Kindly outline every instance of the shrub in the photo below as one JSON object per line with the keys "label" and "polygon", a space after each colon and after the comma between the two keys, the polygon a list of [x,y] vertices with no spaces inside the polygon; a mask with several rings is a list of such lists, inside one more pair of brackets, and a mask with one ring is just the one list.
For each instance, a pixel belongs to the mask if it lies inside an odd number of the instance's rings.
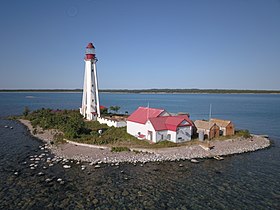
{"label": "shrub", "polygon": [[110,106],[110,110],[116,113],[119,111],[120,107],[118,106]]}
{"label": "shrub", "polygon": [[24,118],[25,117],[30,113],[30,109],[26,106],[24,109],[23,114]]}
{"label": "shrub", "polygon": [[111,152],[128,152],[131,150],[127,147],[112,147],[111,150]]}
{"label": "shrub", "polygon": [[42,108],[42,109],[34,111],[27,116],[27,119],[30,120],[33,127],[39,126],[44,129],[58,129],[63,132],[65,133],[65,137],[70,138],[76,138],[84,132],[87,131],[85,127],[85,123],[83,119],[83,118],[78,111],[72,110],[56,110],[46,109]]}
{"label": "shrub", "polygon": [[138,154],[142,152],[138,150],[131,150],[136,154]]}
{"label": "shrub", "polygon": [[240,130],[236,132],[236,135],[246,138],[248,138],[253,137],[249,134],[251,133],[247,130]]}

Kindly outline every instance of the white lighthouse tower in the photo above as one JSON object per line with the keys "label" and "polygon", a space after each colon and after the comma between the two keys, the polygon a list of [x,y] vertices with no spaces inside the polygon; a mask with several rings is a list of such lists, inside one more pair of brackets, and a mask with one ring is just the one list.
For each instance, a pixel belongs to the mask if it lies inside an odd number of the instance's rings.
{"label": "white lighthouse tower", "polygon": [[97,59],[95,55],[95,48],[92,43],[89,43],[86,48],[85,57],[84,61],[85,61],[84,85],[83,88],[82,106],[80,109],[80,113],[88,120],[97,120],[97,117],[100,117],[100,108],[99,101],[98,84],[96,66]]}

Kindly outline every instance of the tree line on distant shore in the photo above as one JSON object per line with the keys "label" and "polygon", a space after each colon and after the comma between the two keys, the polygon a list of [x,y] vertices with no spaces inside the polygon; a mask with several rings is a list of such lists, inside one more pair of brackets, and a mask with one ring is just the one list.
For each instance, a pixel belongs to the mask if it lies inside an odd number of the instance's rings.
{"label": "tree line on distant shore", "polygon": [[[101,89],[100,92],[107,93],[177,93],[186,94],[190,93],[203,94],[205,93],[210,94],[280,94],[280,90],[258,90],[226,89]],[[0,92],[82,92],[82,89],[0,89]]]}

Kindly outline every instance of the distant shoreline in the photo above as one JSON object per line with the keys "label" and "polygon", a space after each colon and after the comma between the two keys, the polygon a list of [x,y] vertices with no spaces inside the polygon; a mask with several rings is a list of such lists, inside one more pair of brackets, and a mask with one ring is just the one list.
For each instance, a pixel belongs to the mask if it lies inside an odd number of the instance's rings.
{"label": "distant shoreline", "polygon": [[[130,89],[103,89],[99,90],[100,93],[117,94],[280,94],[280,90],[249,90],[227,89]],[[37,92],[44,93],[77,93],[82,92],[82,89],[0,89],[0,92],[5,93],[33,93]]]}

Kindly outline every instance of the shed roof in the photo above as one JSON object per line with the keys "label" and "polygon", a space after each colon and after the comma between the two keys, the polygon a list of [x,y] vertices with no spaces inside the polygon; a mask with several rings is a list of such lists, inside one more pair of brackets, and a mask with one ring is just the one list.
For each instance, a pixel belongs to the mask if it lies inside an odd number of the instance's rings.
{"label": "shed roof", "polygon": [[196,120],[195,122],[194,120],[195,127],[198,129],[202,129],[209,130],[215,125],[216,125],[215,123],[210,121],[211,122],[202,120]]}
{"label": "shed roof", "polygon": [[231,123],[231,122],[232,121],[219,119],[213,118],[209,120],[211,121],[210,122],[216,123],[219,127],[225,127]]}

